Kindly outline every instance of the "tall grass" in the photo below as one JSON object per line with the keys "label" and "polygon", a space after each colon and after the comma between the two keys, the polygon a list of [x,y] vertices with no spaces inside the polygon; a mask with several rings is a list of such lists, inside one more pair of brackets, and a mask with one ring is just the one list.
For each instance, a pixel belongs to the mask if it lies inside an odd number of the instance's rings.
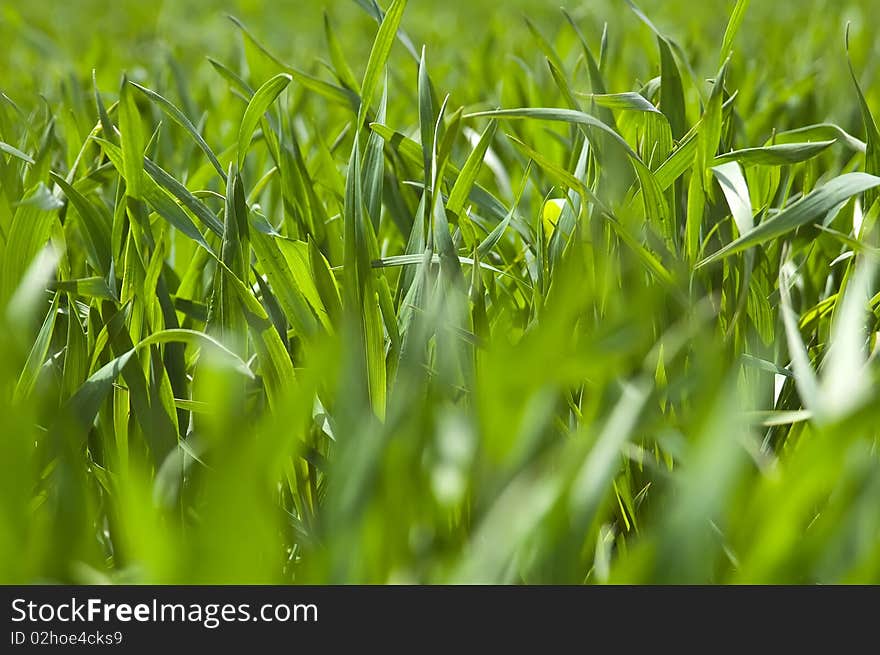
{"label": "tall grass", "polygon": [[790,16],[790,8],[715,1],[696,13],[615,3],[557,11],[541,6],[511,27],[511,11],[471,2],[459,32],[442,11],[429,20],[422,7],[395,0],[382,9],[372,2],[339,3],[301,32],[308,54],[291,57],[286,39],[299,33],[291,10],[250,8],[202,33],[171,15],[71,16],[67,35],[24,4],[7,8],[6,31],[14,34],[0,105],[0,582],[312,583],[837,583],[880,581],[880,538],[877,376],[880,137],[873,115],[876,38],[864,25],[871,3],[811,3],[826,19]]}

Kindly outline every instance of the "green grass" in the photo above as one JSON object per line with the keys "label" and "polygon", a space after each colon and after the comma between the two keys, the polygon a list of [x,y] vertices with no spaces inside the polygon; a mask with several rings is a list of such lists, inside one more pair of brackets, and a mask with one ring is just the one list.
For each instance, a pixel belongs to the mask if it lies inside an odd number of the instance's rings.
{"label": "green grass", "polygon": [[871,1],[783,3],[714,2],[574,3],[470,3],[458,9],[395,0],[386,5],[338,0],[305,8],[243,1],[221,8],[222,3],[77,3],[53,9],[16,1],[1,10],[0,147],[0,582],[261,583],[880,583],[880,410],[878,404],[880,137],[876,128],[878,39],[869,26]]}

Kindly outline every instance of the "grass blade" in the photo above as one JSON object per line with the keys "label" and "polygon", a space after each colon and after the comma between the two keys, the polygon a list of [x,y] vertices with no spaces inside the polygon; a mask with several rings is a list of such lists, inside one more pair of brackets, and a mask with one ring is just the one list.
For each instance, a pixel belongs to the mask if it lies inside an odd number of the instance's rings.
{"label": "grass blade", "polygon": [[778,166],[800,163],[813,158],[836,142],[832,140],[812,142],[778,144],[769,146],[741,149],[733,151],[716,156],[712,162],[712,167],[729,162],[737,162],[744,166],[755,165]]}
{"label": "grass blade", "polygon": [[864,173],[848,173],[830,181],[823,186],[785,208],[776,215],[766,220],[749,232],[698,263],[696,268],[700,268],[730,256],[779,237],[820,217],[851,197],[880,185],[880,178]]}
{"label": "grass blade", "polygon": [[742,23],[749,5],[750,0],[737,0],[736,4],[727,25],[722,41],[721,49],[719,57],[719,64],[723,63],[730,54],[733,47],[733,42]]}
{"label": "grass blade", "polygon": [[142,178],[143,174],[144,138],[140,115],[132,95],[131,86],[124,76],[120,94],[119,117],[119,127],[121,135],[121,143],[123,155],[123,175],[126,182],[126,191],[129,196],[135,199],[140,199],[143,192]]}
{"label": "grass blade", "polygon": [[226,178],[226,174],[216,156],[197,129],[179,108],[158,93],[129,80],[129,83],[140,91],[153,102],[159,106],[162,111],[184,129],[193,139],[198,146],[205,154],[211,163],[225,182]]}
{"label": "grass blade", "polygon": [[269,79],[255,92],[246,109],[239,128],[238,137],[238,165],[239,169],[243,168],[245,159],[254,132],[260,121],[271,105],[292,80],[291,75],[282,73]]}
{"label": "grass blade", "polygon": [[361,88],[361,100],[358,124],[363,126],[367,113],[370,108],[394,41],[406,6],[406,0],[393,0],[382,21],[368,59]]}

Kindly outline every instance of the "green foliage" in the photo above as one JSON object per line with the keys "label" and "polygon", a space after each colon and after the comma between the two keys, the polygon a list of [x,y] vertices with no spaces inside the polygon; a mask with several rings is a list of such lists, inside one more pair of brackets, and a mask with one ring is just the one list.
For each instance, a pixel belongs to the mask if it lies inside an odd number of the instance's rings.
{"label": "green foliage", "polygon": [[[410,3],[394,0],[291,9],[241,1],[230,23],[205,3],[181,2],[162,10],[132,2],[40,14],[31,3],[13,3],[0,13],[3,79],[0,100],[0,549],[0,582],[269,583],[825,583],[880,582],[880,467],[878,394],[880,153],[869,2],[754,3],[598,2],[561,12],[545,3]],[[197,15],[216,18],[203,30],[191,30]]]}

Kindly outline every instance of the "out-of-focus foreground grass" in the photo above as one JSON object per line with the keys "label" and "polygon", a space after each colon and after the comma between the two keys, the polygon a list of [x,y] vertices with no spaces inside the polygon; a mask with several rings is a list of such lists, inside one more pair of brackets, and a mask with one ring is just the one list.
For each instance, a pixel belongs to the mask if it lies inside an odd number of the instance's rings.
{"label": "out-of-focus foreground grass", "polygon": [[880,582],[880,474],[878,386],[880,139],[876,125],[879,40],[870,23],[871,0],[799,2],[565,2],[420,2],[357,0],[13,3],[0,7],[0,440],[0,582],[267,583],[273,582],[778,583]]}

